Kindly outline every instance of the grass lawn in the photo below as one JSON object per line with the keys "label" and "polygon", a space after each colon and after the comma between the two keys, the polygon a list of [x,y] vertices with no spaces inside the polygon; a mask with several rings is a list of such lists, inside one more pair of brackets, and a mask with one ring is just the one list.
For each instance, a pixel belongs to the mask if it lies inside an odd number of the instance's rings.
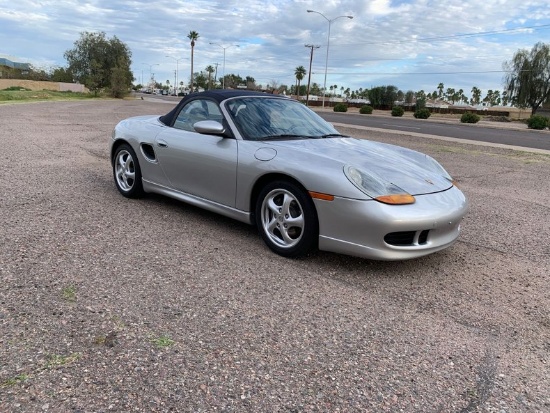
{"label": "grass lawn", "polygon": [[0,90],[0,103],[12,103],[19,102],[38,101],[61,100],[78,100],[95,98],[94,94],[66,91],[63,92],[57,91],[44,90],[40,91],[33,91],[21,88],[7,88],[9,89]]}

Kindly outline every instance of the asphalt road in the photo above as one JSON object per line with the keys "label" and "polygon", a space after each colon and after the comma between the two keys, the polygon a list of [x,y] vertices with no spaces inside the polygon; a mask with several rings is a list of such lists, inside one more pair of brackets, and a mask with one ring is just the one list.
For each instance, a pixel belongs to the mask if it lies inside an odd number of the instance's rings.
{"label": "asphalt road", "polygon": [[[405,117],[399,117],[368,115],[360,115],[356,113],[337,113],[327,110],[317,110],[317,113],[327,121],[338,124],[346,124],[376,129],[400,132],[404,133],[429,135],[505,145],[550,151],[550,131],[529,130],[525,125],[511,124],[500,122],[482,122],[478,124],[462,124],[456,120],[454,121],[422,120]],[[181,97],[176,97],[156,95],[143,95],[146,100],[175,104],[180,101]]]}
{"label": "asphalt road", "polygon": [[2,155],[0,174],[0,412],[228,412],[249,413],[363,412],[538,413],[550,411],[550,210],[544,195],[550,193],[550,156],[386,132],[353,130],[356,135],[421,150],[435,157],[450,171],[471,203],[458,243],[443,252],[408,262],[377,262],[320,252],[298,260],[285,259],[270,252],[254,228],[160,196],[129,201],[115,189],[107,149],[113,125],[128,116],[166,112],[170,106],[137,99],[0,105]]}
{"label": "asphalt road", "polygon": [[373,116],[319,111],[319,115],[329,122],[356,125],[366,127],[423,134],[448,137],[483,142],[550,150],[550,132],[513,128],[507,128],[506,124],[495,122],[490,126],[462,124],[457,121],[453,123],[421,120],[417,119],[380,116]]}

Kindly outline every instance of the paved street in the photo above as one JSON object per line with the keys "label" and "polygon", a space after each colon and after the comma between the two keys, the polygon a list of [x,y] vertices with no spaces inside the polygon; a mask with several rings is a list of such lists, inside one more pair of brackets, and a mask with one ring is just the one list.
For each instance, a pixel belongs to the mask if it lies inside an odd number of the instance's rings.
{"label": "paved street", "polygon": [[401,118],[389,116],[389,111],[376,111],[384,115],[362,115],[355,113],[337,113],[326,110],[320,110],[319,114],[327,121],[337,124],[350,124],[374,130],[391,130],[406,135],[427,135],[441,137],[453,138],[458,140],[497,144],[498,145],[539,149],[550,152],[550,131],[529,130],[524,122],[503,122],[482,120],[477,124],[462,124],[458,119],[442,118],[435,114],[427,120],[416,119],[409,115]]}

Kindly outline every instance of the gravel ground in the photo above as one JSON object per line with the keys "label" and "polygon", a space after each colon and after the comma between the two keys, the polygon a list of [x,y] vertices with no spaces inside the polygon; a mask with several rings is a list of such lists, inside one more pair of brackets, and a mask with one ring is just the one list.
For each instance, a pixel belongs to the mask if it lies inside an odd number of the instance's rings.
{"label": "gravel ground", "polygon": [[116,121],[132,115],[168,112],[170,105],[131,100],[36,103],[0,106],[2,156],[0,188],[0,412],[496,412],[550,412],[550,296],[550,209],[545,198],[550,192],[550,156],[408,136],[340,128],[346,132],[427,152],[443,163],[469,198],[471,206],[459,241],[450,249],[424,258],[405,262],[376,262],[322,252],[295,261],[271,254],[252,227],[158,196],[129,201],[116,192],[107,155],[108,139]]}

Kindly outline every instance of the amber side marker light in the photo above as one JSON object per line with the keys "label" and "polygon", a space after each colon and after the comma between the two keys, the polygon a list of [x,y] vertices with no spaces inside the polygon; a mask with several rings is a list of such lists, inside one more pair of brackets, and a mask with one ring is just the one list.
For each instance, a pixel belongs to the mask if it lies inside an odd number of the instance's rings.
{"label": "amber side marker light", "polygon": [[416,202],[414,196],[407,194],[395,194],[393,195],[385,195],[374,198],[376,200],[383,203],[393,205],[401,205],[412,204]]}
{"label": "amber side marker light", "polygon": [[332,201],[334,200],[334,196],[332,195],[321,193],[310,191],[309,193],[312,198],[317,199],[328,201]]}

